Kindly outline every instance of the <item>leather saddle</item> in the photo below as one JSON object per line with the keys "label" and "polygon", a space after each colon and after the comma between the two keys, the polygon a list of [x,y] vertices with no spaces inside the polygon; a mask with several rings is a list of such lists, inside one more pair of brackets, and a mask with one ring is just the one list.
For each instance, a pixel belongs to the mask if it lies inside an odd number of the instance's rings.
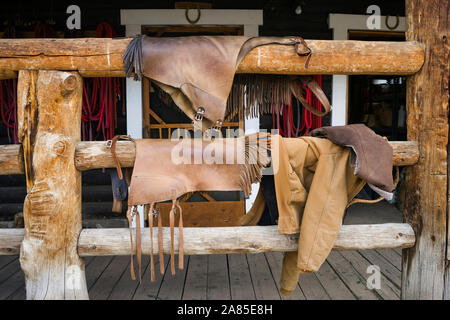
{"label": "leather saddle", "polygon": [[[134,141],[136,146],[136,154],[134,166],[131,177],[127,215],[130,227],[130,241],[133,249],[132,220],[136,216],[136,251],[139,273],[139,277],[141,281],[141,238],[139,214],[136,207],[140,205],[150,204],[148,219],[150,228],[151,250],[151,268],[152,282],[155,278],[153,255],[153,225],[154,219],[158,219],[158,233],[160,268],[161,274],[164,273],[164,261],[162,246],[162,219],[157,204],[164,201],[172,201],[172,208],[169,213],[169,219],[171,234],[171,272],[175,275],[174,244],[174,215],[179,213],[179,269],[183,269],[183,226],[182,211],[177,199],[188,192],[203,191],[243,191],[246,197],[251,193],[251,184],[261,182],[262,169],[270,163],[270,135],[266,133],[256,133],[250,135],[234,138],[219,138],[210,140],[196,139],[183,139],[178,141],[154,139],[146,139],[134,140],[127,136],[115,136],[109,144],[116,166],[119,179],[123,179],[122,171],[115,153],[116,140],[125,139]],[[136,280],[132,254],[131,261],[131,277]]]}
{"label": "leather saddle", "polygon": [[[304,67],[308,67],[312,52],[302,37],[259,37],[231,36],[202,36],[180,37],[148,37],[144,35],[137,35],[128,45],[123,55],[123,61],[127,78],[134,74],[134,80],[141,80],[144,75],[149,78],[164,91],[170,95],[175,103],[187,116],[193,120],[194,128],[198,129],[213,128],[221,128],[225,116],[226,106],[236,70],[243,58],[255,47],[271,44],[293,45],[298,55],[307,57]],[[307,109],[317,115],[321,116],[331,111],[331,106],[326,96],[315,82],[309,76],[290,76],[292,94],[298,98]],[[303,84],[307,85],[323,104],[325,111],[319,111],[309,105],[303,95],[301,89]]]}

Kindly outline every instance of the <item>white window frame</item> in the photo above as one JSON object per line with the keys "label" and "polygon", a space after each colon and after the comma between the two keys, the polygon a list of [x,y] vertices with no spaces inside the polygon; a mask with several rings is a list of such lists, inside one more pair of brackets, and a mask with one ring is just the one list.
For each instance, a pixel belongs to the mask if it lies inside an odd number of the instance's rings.
{"label": "white window frame", "polygon": [[[328,16],[329,29],[333,29],[333,40],[348,40],[348,30],[355,30],[380,31],[386,31],[405,32],[405,17],[399,17],[399,25],[394,29],[389,29],[386,25],[386,16],[380,16],[381,20],[381,24],[380,29],[372,30],[367,28],[367,19],[370,15],[335,14],[334,14],[333,13]],[[346,125],[348,117],[348,75],[332,75],[332,104],[333,108],[331,118],[331,126],[337,126]],[[389,22],[393,21],[397,17],[390,17]]]}

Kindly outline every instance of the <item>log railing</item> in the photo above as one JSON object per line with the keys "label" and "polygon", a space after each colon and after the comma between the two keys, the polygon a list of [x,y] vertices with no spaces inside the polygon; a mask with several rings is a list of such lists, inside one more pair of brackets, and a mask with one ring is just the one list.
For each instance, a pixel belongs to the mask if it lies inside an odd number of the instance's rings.
{"label": "log railing", "polygon": [[[296,74],[373,74],[410,75],[416,73],[422,66],[424,59],[424,49],[416,42],[376,42],[344,40],[305,40],[313,53],[308,69],[304,66],[306,58],[298,56],[292,46],[270,45],[255,48],[248,53],[237,69],[237,73]],[[84,38],[77,39],[0,39],[0,79],[16,77],[19,70],[64,70],[77,71],[85,77],[124,76],[122,61],[122,55],[131,38],[120,39]]]}
{"label": "log railing", "polygon": [[[75,165],[77,169],[82,171],[87,170],[103,168],[114,168],[115,166],[110,149],[106,147],[106,142],[79,142],[76,147],[75,152]],[[21,145],[0,145],[0,175],[13,174],[24,174],[23,153]],[[418,160],[419,155],[417,142],[412,141],[392,141],[390,143],[393,148],[393,164],[396,166],[403,166],[414,165]],[[135,147],[133,142],[127,141],[118,141],[116,147],[116,153],[119,160],[123,167],[132,167],[135,159]]]}
{"label": "log railing", "polygon": [[[277,226],[251,226],[245,227],[184,228],[184,253],[190,255],[248,253],[275,252],[296,251],[298,246],[298,235],[285,235],[278,232]],[[408,224],[396,223],[387,223],[385,224],[361,225],[343,225],[334,244],[334,249],[341,250],[375,249],[392,248],[408,248],[413,246],[415,242],[414,230]],[[78,255],[83,256],[129,255],[135,252],[135,247],[131,248],[129,230],[124,228],[116,228],[112,229],[82,229],[78,241]],[[0,229],[0,255],[18,255],[24,235],[23,229]],[[141,232],[142,238],[142,254],[150,254],[150,243],[149,228],[143,228]],[[170,254],[170,228],[163,228],[164,254]],[[175,233],[175,250],[178,250],[178,237]],[[153,236],[153,243],[158,243],[156,231]],[[158,246],[153,246],[154,254],[158,254]]]}

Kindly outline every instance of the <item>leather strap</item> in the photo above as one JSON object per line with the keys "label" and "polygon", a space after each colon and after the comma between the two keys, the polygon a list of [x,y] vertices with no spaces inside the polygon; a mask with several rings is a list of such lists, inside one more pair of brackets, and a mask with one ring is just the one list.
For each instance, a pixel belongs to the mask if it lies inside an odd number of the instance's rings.
{"label": "leather strap", "polygon": [[183,232],[183,219],[181,206],[180,206],[178,201],[175,203],[179,210],[179,227],[178,225],[179,233],[179,257],[178,255],[179,264],[178,266],[179,270],[183,270],[184,268],[184,251]]}
{"label": "leather strap", "polygon": [[[373,200],[359,199],[355,198],[347,204],[347,208],[356,203],[368,203],[370,204],[377,203],[383,200],[385,198],[381,196],[378,198]],[[396,167],[396,176],[394,182],[394,190],[398,184],[399,180],[399,169],[400,168]]]}
{"label": "leather strap", "polygon": [[177,200],[173,200],[172,207],[169,214],[170,227],[171,245],[171,271],[172,275],[175,275],[174,247],[174,227],[175,201]]}
{"label": "leather strap", "polygon": [[[130,238],[131,252],[133,250],[133,246],[132,225],[133,217],[136,217],[136,251],[138,268],[139,276],[139,282],[142,283],[141,259],[142,255],[141,244],[141,239],[140,216],[135,206],[128,206],[127,217],[129,225],[130,234]],[[130,268],[131,276],[132,280],[136,280],[136,275],[135,275],[133,258],[134,254],[132,252],[130,256]]]}
{"label": "leather strap", "polygon": [[[304,65],[306,69],[308,68],[312,53],[311,49],[310,49],[305,41],[302,37],[298,36],[297,39],[300,43],[297,42],[294,47],[298,55],[308,56],[307,57],[307,58]],[[301,49],[299,45],[301,43],[303,46],[303,52]]]}
{"label": "leather strap", "polygon": [[161,214],[158,214],[158,245],[159,257],[160,271],[161,275],[163,275],[165,271],[164,269],[164,265],[163,244],[162,224],[162,218]]}
{"label": "leather strap", "polygon": [[140,215],[136,207],[134,207],[134,212],[135,212],[134,216],[136,217],[136,242],[137,260],[139,276],[139,281],[141,285],[142,282],[142,270],[141,265],[142,267],[141,259],[142,255],[141,236],[141,228]]}
{"label": "leather strap", "polygon": [[154,211],[155,203],[152,203],[150,206],[149,212],[148,213],[148,217],[150,233],[150,255],[151,275],[151,281],[154,282],[155,280],[154,260],[153,243],[153,225]]}
{"label": "leather strap", "polygon": [[122,180],[123,178],[121,167],[120,163],[116,155],[116,151],[115,148],[116,142],[120,139],[125,140],[134,141],[134,139],[127,135],[117,135],[112,138],[112,139],[107,141],[107,147],[111,149],[112,156],[114,161],[119,179]]}
{"label": "leather strap", "polygon": [[[323,91],[317,83],[317,82],[312,79],[312,77],[307,77],[304,76],[300,77],[296,77],[292,78],[291,83],[291,91],[296,98],[301,102],[306,109],[315,115],[321,117],[325,115],[330,112],[332,107],[328,99]],[[319,100],[324,107],[325,111],[321,111],[313,108],[307,101],[303,94],[302,90],[303,92],[302,85],[304,82],[312,92]],[[296,81],[297,78],[300,81]]]}
{"label": "leather strap", "polygon": [[127,214],[126,214],[128,221],[129,225],[130,237],[130,251],[132,252],[130,256],[130,271],[132,280],[136,280],[136,278],[134,268],[133,257],[134,255],[132,251],[133,251],[133,245],[132,226],[132,207],[130,206],[128,206]]}

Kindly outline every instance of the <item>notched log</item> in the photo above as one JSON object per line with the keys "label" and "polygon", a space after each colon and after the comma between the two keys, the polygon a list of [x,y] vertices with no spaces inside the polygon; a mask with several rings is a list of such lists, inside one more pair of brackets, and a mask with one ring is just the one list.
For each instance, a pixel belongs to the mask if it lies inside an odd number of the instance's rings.
{"label": "notched log", "polygon": [[24,206],[34,214],[28,216],[30,237],[43,240],[46,235],[48,230],[47,226],[51,215],[56,212],[57,200],[47,181],[39,181],[35,183],[26,197]]}
{"label": "notched log", "polygon": [[[26,109],[28,100],[35,101],[39,111],[37,121],[27,128],[23,122],[23,141],[27,143],[33,178],[24,206],[25,236],[22,242],[21,255],[21,265],[24,271],[26,281],[27,299],[87,299],[88,295],[84,277],[84,264],[77,254],[76,248],[78,235],[81,229],[81,176],[74,164],[75,145],[80,141],[82,89],[82,77],[74,72],[49,71],[41,70],[35,78],[28,71],[21,71],[19,78],[22,87],[33,87],[35,81],[35,90],[29,90],[29,96],[20,100],[19,109]],[[76,271],[75,264],[81,271]]]}

